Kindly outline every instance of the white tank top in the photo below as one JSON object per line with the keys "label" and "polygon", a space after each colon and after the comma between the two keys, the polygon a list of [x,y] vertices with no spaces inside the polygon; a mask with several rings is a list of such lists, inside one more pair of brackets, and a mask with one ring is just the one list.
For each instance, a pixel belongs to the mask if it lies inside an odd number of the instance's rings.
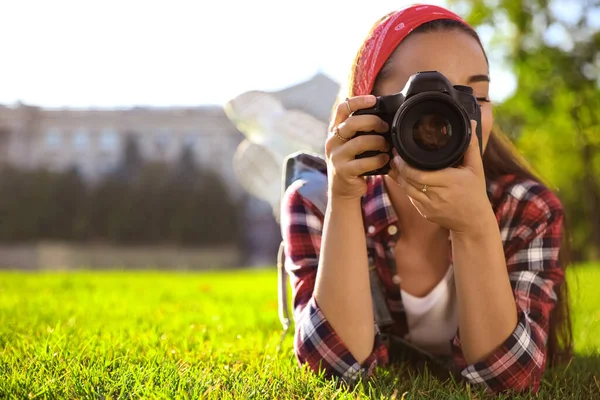
{"label": "white tank top", "polygon": [[456,334],[458,323],[456,290],[452,264],[444,277],[425,297],[416,297],[401,290],[402,300],[406,313],[408,325],[408,341],[423,350],[438,356],[445,355],[450,355],[450,341]]}

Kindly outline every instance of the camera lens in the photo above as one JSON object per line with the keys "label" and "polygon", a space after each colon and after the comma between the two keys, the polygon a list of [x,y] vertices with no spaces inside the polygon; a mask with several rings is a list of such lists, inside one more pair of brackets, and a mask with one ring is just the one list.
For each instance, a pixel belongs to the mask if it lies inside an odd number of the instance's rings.
{"label": "camera lens", "polygon": [[421,148],[428,151],[437,151],[445,147],[449,142],[452,135],[452,127],[450,121],[440,114],[426,114],[419,117],[413,125],[413,141]]}
{"label": "camera lens", "polygon": [[436,170],[446,168],[455,164],[460,161],[469,143],[471,134],[469,118],[461,105],[447,94],[436,92],[424,92],[415,95],[408,99],[397,111],[392,122],[391,137],[393,146],[399,154],[407,163],[415,168],[425,170]]}

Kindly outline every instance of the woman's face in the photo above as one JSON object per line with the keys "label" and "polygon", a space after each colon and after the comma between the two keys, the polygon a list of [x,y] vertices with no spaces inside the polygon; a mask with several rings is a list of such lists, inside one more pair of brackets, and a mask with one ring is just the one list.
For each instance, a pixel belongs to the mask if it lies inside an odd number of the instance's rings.
{"label": "woman's face", "polygon": [[459,30],[451,30],[449,31],[434,31],[412,35],[399,45],[390,60],[390,68],[386,76],[375,89],[378,95],[388,95],[397,93],[403,89],[411,75],[421,71],[438,71],[448,78],[453,85],[466,85],[472,87],[474,96],[480,100],[481,110],[481,123],[483,144],[484,150],[488,142],[493,122],[492,105],[489,101],[489,80],[487,60],[478,42],[466,33]]}

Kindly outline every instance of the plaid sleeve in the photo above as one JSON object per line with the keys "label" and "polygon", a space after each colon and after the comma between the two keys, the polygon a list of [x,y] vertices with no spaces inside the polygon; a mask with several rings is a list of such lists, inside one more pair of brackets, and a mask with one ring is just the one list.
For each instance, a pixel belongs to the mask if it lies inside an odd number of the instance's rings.
{"label": "plaid sleeve", "polygon": [[297,192],[298,185],[293,184],[287,190],[283,200],[281,223],[286,257],[286,270],[289,274],[293,293],[293,302],[295,326],[294,349],[299,364],[307,364],[315,373],[322,369],[328,377],[339,377],[348,382],[353,382],[362,377],[370,376],[377,365],[387,363],[387,350],[381,340],[377,325],[374,349],[370,355],[361,365],[353,356],[338,336],[320,309],[313,295],[319,258],[323,225],[323,215],[316,207]]}
{"label": "plaid sleeve", "polygon": [[534,393],[538,391],[545,368],[550,313],[557,300],[555,289],[564,279],[564,272],[559,263],[558,256],[562,238],[563,211],[559,200],[551,191],[538,184],[516,184],[511,188],[510,193],[497,210],[510,282],[514,293],[518,314],[518,323],[511,336],[489,356],[485,360],[468,366],[461,352],[460,336],[456,336],[452,343],[454,359],[463,376],[471,383],[483,383],[493,392],[532,390]]}

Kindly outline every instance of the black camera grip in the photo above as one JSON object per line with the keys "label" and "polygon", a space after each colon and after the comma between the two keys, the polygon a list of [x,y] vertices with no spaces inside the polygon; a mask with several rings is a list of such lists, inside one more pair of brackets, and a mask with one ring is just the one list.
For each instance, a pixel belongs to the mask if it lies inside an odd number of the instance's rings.
{"label": "black camera grip", "polygon": [[[356,110],[349,116],[360,115],[373,115],[382,117],[382,111],[379,97],[377,97],[376,104],[372,107]],[[378,135],[384,137],[390,144],[390,151],[387,152],[391,161],[392,156],[390,136],[390,132],[382,133],[374,131],[362,132],[364,131],[357,131],[354,136],[355,137],[366,135]],[[370,171],[360,176],[382,175],[386,175],[391,168],[389,161],[385,166],[377,170]],[[378,151],[366,151],[355,156],[356,159],[373,157],[386,152]],[[392,121],[385,121],[390,125]]]}

